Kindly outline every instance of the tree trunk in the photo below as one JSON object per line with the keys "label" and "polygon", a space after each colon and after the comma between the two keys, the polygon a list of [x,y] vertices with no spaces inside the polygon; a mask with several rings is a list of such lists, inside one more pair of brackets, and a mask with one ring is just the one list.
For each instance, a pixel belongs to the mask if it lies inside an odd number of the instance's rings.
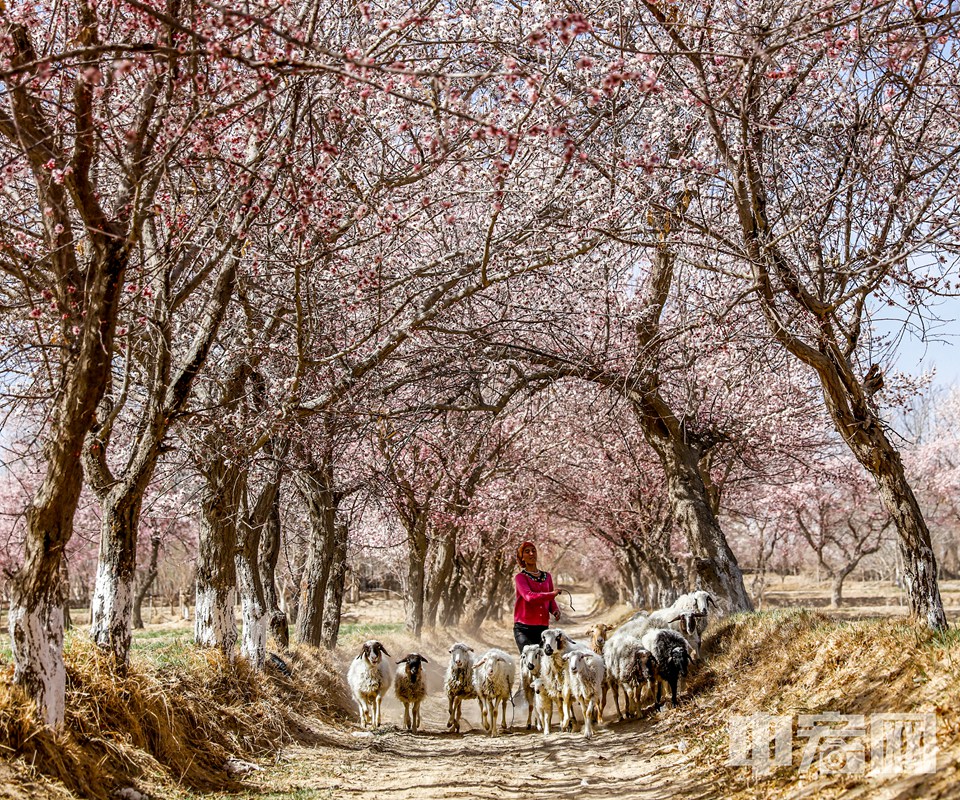
{"label": "tree trunk", "polygon": [[464,570],[463,559],[455,555],[452,578],[443,589],[443,603],[441,617],[441,625],[446,628],[459,626],[460,622],[465,610],[466,592],[463,584]]}
{"label": "tree trunk", "polygon": [[155,532],[151,538],[151,550],[150,557],[144,577],[135,597],[133,607],[133,626],[136,630],[145,628],[142,616],[142,604],[158,574],[158,559],[161,542],[160,534]]}
{"label": "tree trunk", "polygon": [[280,606],[276,582],[276,570],[279,559],[281,540],[279,493],[277,492],[261,537],[259,556],[259,568],[270,629],[278,647],[285,652],[289,647],[289,625],[287,616]]}
{"label": "tree trunk", "polygon": [[834,575],[832,583],[831,600],[830,606],[833,608],[839,608],[842,604],[842,593],[843,585],[847,572],[842,570]]}
{"label": "tree trunk", "polygon": [[406,581],[406,593],[404,598],[405,612],[405,624],[408,631],[419,639],[421,635],[424,621],[426,555],[428,542],[426,530],[428,522],[428,515],[426,507],[415,511],[407,532],[409,545]]}
{"label": "tree trunk", "polygon": [[137,533],[143,493],[130,486],[122,486],[107,496],[101,506],[103,513],[97,571],[91,614],[91,637],[100,648],[111,653],[119,666],[127,662],[131,640],[134,585],[136,566]]}
{"label": "tree trunk", "polygon": [[906,590],[912,616],[934,630],[947,629],[947,622],[939,589],[936,560],[927,526],[917,500],[905,474],[900,454],[888,439],[880,421],[869,405],[862,388],[855,380],[843,357],[831,346],[825,346],[827,365],[819,362],[815,365],[823,387],[827,407],[835,426],[859,462],[875,478],[881,501],[893,520],[898,533],[898,549],[901,556]]}
{"label": "tree trunk", "polygon": [[236,551],[236,568],[237,586],[240,599],[242,624],[240,642],[240,653],[255,670],[261,670],[265,664],[268,623],[268,615],[259,568],[258,557],[260,535],[258,526],[249,520],[241,520],[238,530],[238,545]]}
{"label": "tree trunk", "polygon": [[[126,264],[124,235],[115,237],[112,223],[109,230],[93,234],[91,242],[97,256],[82,277],[74,263],[62,264],[64,285],[82,286],[82,317],[75,320],[83,328],[78,338],[66,332],[73,319],[66,320],[63,340],[74,343],[64,350],[59,395],[44,448],[45,474],[25,514],[24,559],[11,584],[11,605],[8,618],[14,664],[14,680],[33,699],[45,723],[58,728],[65,718],[65,671],[63,650],[65,588],[59,571],[66,545],[73,534],[73,521],[84,477],[80,458],[86,434],[95,423],[95,412],[108,384],[117,302]],[[63,254],[71,263],[75,255],[71,244],[65,245],[72,252]],[[66,206],[62,198],[55,204],[58,211]],[[59,194],[59,187],[49,186],[50,190]]]}
{"label": "tree trunk", "polygon": [[336,528],[336,513],[341,497],[333,488],[334,479],[331,453],[327,451],[319,463],[312,462],[300,472],[298,487],[308,508],[311,526],[311,533],[307,548],[303,574],[301,578],[296,623],[296,637],[299,642],[319,647],[323,642],[323,629],[324,609],[337,533]]}
{"label": "tree trunk", "polygon": [[742,573],[714,514],[699,470],[700,452],[688,439],[678,422],[654,391],[634,399],[634,407],[646,440],[659,456],[667,481],[668,496],[675,521],[684,532],[694,559],[699,588],[707,590],[724,603],[730,612],[750,611],[753,607],[744,585]]}
{"label": "tree trunk", "polygon": [[435,628],[440,604],[444,597],[446,588],[453,574],[456,552],[457,528],[450,528],[442,535],[434,539],[437,543],[437,550],[433,569],[429,579],[424,620],[425,627]]}
{"label": "tree trunk", "polygon": [[237,578],[236,572],[237,522],[241,492],[245,474],[237,467],[219,460],[207,466],[206,483],[201,500],[201,521],[196,573],[195,640],[198,645],[218,648],[232,658],[237,636],[235,613]]}
{"label": "tree trunk", "polygon": [[497,552],[484,557],[473,584],[476,588],[473,599],[466,612],[465,628],[474,631],[490,616],[497,605],[506,580],[509,580],[510,573],[502,553]]}
{"label": "tree trunk", "polygon": [[330,556],[330,568],[325,591],[322,624],[322,644],[332,650],[337,644],[341,621],[343,600],[347,567],[346,558],[347,552],[348,526],[341,520],[334,520],[334,536]]}

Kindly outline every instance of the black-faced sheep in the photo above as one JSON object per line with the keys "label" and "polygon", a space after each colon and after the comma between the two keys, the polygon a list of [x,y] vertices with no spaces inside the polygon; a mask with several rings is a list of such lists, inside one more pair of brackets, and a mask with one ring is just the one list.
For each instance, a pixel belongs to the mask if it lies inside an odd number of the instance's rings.
{"label": "black-faced sheep", "polygon": [[656,705],[660,705],[661,685],[664,681],[670,687],[673,706],[677,707],[677,685],[679,680],[686,677],[691,658],[689,646],[684,637],[677,631],[662,629],[648,631],[644,636],[641,641],[645,649],[649,650],[656,660],[660,679],[657,689]]}
{"label": "black-faced sheep", "polygon": [[382,656],[390,656],[381,643],[375,640],[369,640],[363,644],[360,652],[351,663],[348,672],[347,680],[359,708],[361,725],[365,727],[378,727],[381,722],[381,711],[382,699],[391,684],[392,672],[392,664]]}
{"label": "black-faced sheep", "polygon": [[396,674],[394,687],[397,698],[404,704],[404,727],[408,730],[415,732],[419,729],[421,720],[420,707],[422,702],[426,695],[426,687],[422,664],[429,663],[427,659],[418,653],[410,653],[396,663],[401,665]]}

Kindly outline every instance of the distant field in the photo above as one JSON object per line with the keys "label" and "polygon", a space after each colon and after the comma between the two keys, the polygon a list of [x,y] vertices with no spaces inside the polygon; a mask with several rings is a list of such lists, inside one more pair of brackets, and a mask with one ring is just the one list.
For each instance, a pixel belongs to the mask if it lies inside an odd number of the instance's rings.
{"label": "distant field", "polygon": [[[789,607],[817,609],[830,616],[845,619],[861,619],[905,616],[909,611],[904,593],[891,582],[869,582],[849,580],[844,585],[844,604],[838,609],[830,609],[831,582],[827,580],[818,582],[811,576],[773,576],[768,579],[757,609]],[[362,596],[358,603],[345,603],[340,635],[342,641],[347,642],[393,635],[403,631],[404,612],[402,599],[391,593],[373,592]],[[133,655],[162,654],[162,658],[175,658],[177,649],[192,643],[192,619],[188,621],[164,606],[144,609],[145,629],[133,631]],[[948,617],[954,621],[960,619],[960,581],[942,581],[940,587]],[[71,615],[75,630],[66,634],[66,647],[77,631],[84,631],[89,622],[89,610],[73,608]],[[5,610],[0,617],[0,658],[9,661],[11,657]],[[586,587],[573,587],[576,607],[580,613],[591,607],[594,599]],[[752,575],[746,577],[747,586],[751,589]],[[237,613],[238,628],[241,623],[238,606]]]}

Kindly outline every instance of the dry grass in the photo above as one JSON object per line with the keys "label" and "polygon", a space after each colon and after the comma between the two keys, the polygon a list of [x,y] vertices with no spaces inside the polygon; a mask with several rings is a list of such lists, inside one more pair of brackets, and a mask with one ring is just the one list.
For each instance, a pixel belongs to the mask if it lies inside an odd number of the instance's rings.
{"label": "dry grass", "polygon": [[136,785],[158,796],[165,796],[164,788],[172,785],[205,791],[238,789],[240,785],[224,768],[229,756],[254,759],[272,757],[287,743],[317,741],[321,736],[314,726],[340,717],[346,706],[347,689],[327,654],[297,649],[286,658],[294,673],[290,679],[272,670],[256,675],[241,658],[231,663],[217,651],[197,649],[179,642],[153,651],[148,658],[138,657],[122,672],[86,638],[74,637],[65,653],[68,677],[66,727],[59,734],[35,722],[31,703],[8,678],[0,683],[0,746],[7,760],[31,768],[20,779],[36,774],[59,781],[74,796],[102,799],[119,787]]}
{"label": "dry grass", "polygon": [[807,610],[785,610],[737,616],[724,621],[705,637],[704,648],[708,660],[690,682],[691,699],[683,710],[670,714],[672,724],[680,724],[682,733],[701,743],[703,759],[718,787],[718,794],[732,797],[834,796],[859,787],[879,792],[880,784],[861,775],[843,776],[798,775],[799,752],[807,740],[794,736],[794,768],[781,768],[768,777],[754,777],[749,769],[725,767],[728,751],[727,723],[731,715],[747,715],[757,712],[792,716],[830,712],[852,714],[936,712],[939,726],[938,739],[942,762],[936,775],[923,776],[910,786],[913,797],[921,790],[936,794],[936,784],[956,779],[955,758],[960,740],[960,636],[956,630],[937,635],[905,622],[885,620],[841,622]]}

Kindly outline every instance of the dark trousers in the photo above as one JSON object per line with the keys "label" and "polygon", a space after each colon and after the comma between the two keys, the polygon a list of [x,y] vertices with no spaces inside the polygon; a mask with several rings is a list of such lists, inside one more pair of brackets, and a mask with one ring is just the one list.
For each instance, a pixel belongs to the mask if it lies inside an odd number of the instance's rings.
{"label": "dark trousers", "polygon": [[545,626],[528,625],[520,623],[514,623],[514,634],[518,649],[522,653],[524,647],[531,644],[541,645],[541,634],[549,628]]}

